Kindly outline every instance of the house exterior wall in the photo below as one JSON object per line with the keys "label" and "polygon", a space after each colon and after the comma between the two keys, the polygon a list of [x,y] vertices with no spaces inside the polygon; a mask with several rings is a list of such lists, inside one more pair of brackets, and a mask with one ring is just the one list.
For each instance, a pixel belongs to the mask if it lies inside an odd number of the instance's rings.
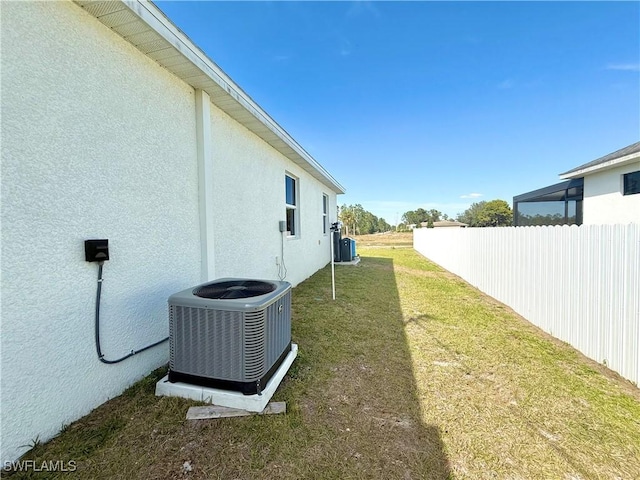
{"label": "house exterior wall", "polygon": [[623,196],[622,183],[622,174],[640,170],[640,161],[627,165],[590,174],[584,177],[583,224],[615,224],[640,223],[640,194]]}
{"label": "house exterior wall", "polygon": [[[196,91],[71,2],[2,2],[2,40],[2,193],[1,376],[1,461],[15,460],[33,439],[48,440],[64,425],[77,419],[169,360],[166,343],[112,366],[98,361],[94,341],[94,315],[98,265],[84,262],[84,239],[109,238],[111,259],[104,265],[101,310],[101,348],[107,359],[119,358],[168,335],[167,298],[173,293],[201,282],[203,275],[199,184]],[[212,104],[210,117],[213,188],[214,277],[230,276],[278,279],[276,259],[284,254],[288,281],[296,285],[330,261],[330,243],[322,228],[322,193],[329,195],[329,220],[336,221],[336,193]],[[284,239],[277,226],[285,217],[285,171],[299,178],[300,236]]]}
{"label": "house exterior wall", "polygon": [[62,426],[82,416],[168,360],[168,348],[166,343],[113,366],[98,362],[94,341],[94,317],[97,265],[84,262],[84,239],[109,238],[111,259],[105,263],[101,311],[102,349],[107,359],[114,359],[168,336],[167,296],[199,281],[200,259],[194,102],[194,90],[164,70],[74,4],[62,2],[2,2],[2,208],[1,427],[2,461],[15,459],[35,437],[45,440],[56,434]]}
{"label": "house exterior wall", "polygon": [[[214,211],[217,215],[214,224],[216,254],[215,259],[215,277],[240,277],[278,279],[278,268],[275,257],[283,257],[287,271],[286,280],[296,285],[330,262],[329,235],[323,234],[322,219],[322,193],[329,195],[329,220],[336,222],[336,194],[323,185],[251,132],[234,121],[218,108],[211,106],[212,149],[214,170]],[[299,194],[300,232],[294,239],[280,233],[278,222],[285,219],[285,173],[289,173],[298,179]]]}

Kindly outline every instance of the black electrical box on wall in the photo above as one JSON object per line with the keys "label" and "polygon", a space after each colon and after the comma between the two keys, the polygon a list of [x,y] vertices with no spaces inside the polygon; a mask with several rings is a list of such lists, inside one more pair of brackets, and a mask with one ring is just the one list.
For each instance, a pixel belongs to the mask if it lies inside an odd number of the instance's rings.
{"label": "black electrical box on wall", "polygon": [[97,239],[95,240],[85,240],[85,258],[87,262],[99,262],[109,260],[108,239]]}

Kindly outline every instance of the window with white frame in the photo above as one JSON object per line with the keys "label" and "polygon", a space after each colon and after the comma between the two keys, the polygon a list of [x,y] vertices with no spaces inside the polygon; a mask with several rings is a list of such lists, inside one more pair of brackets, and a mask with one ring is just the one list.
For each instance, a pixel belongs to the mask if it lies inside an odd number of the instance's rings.
{"label": "window with white frame", "polygon": [[285,177],[286,205],[286,229],[289,236],[299,236],[299,212],[298,203],[299,199],[298,192],[298,179],[290,175],[286,174]]}
{"label": "window with white frame", "polygon": [[329,199],[328,195],[324,194],[323,195],[322,199],[323,203],[323,206],[322,204],[323,210],[322,216],[323,226],[323,234],[327,236],[329,229],[328,221],[329,223],[328,217]]}

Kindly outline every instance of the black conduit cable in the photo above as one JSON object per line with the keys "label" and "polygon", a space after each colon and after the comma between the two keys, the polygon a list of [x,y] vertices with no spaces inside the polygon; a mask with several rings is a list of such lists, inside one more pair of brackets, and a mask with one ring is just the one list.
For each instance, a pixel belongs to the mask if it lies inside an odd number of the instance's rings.
{"label": "black conduit cable", "polygon": [[283,231],[281,234],[281,262],[279,266],[278,267],[278,274],[279,280],[284,281],[286,278],[287,274],[287,270],[284,258],[284,238],[285,234]]}
{"label": "black conduit cable", "polygon": [[127,359],[135,355],[158,345],[170,339],[167,337],[163,339],[138,350],[133,350],[128,354],[116,360],[108,360],[104,358],[104,354],[101,352],[100,339],[100,310],[101,290],[103,278],[102,279],[103,266],[104,262],[99,262],[96,299],[95,318],[95,340],[97,354],[100,361],[106,364],[115,364]]}

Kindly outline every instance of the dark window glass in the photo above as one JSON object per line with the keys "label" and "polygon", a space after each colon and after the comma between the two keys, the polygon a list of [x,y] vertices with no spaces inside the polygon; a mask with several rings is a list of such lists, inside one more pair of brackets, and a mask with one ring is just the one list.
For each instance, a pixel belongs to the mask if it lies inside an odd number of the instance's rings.
{"label": "dark window glass", "polygon": [[296,181],[293,177],[285,176],[286,192],[286,204],[291,205],[296,205]]}
{"label": "dark window glass", "polygon": [[518,204],[518,225],[524,226],[533,225],[561,225],[565,223],[565,201],[554,201],[552,202],[524,202]]}
{"label": "dark window glass", "polygon": [[295,210],[293,209],[287,209],[286,212],[287,231],[288,231],[291,236],[296,235],[295,224]]}
{"label": "dark window glass", "polygon": [[640,194],[640,171],[636,171],[623,175],[623,195]]}

